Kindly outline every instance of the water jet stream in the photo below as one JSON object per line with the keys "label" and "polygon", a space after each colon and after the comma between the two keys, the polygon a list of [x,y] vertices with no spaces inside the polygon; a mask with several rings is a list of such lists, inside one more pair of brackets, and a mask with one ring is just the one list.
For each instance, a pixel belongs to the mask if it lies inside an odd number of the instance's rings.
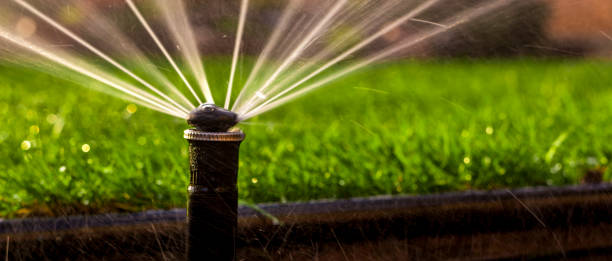
{"label": "water jet stream", "polygon": [[185,108],[162,92],[157,89],[150,84],[146,81],[136,75],[126,68],[104,53],[90,44],[86,41],[52,19],[28,3],[23,0],[13,0],[13,1],[41,19],[91,51],[103,59],[122,71],[130,76],[154,92],[173,104],[179,109],[187,114],[190,111]]}
{"label": "water jet stream", "polygon": [[199,104],[203,104],[201,100],[194,90],[189,82],[180,70],[175,62],[159,39],[146,20],[135,5],[132,0],[125,0],[129,7],[153,40],[176,72],[183,81],[190,91],[194,97],[195,97]]}
{"label": "water jet stream", "polygon": [[173,37],[181,48],[179,48],[185,61],[186,61],[199,84],[207,103],[214,103],[214,99],[206,75],[199,50],[197,46],[197,42],[191,25],[188,20],[188,15],[182,0],[175,0],[171,1],[165,0],[156,0],[156,3],[163,14],[167,25],[168,25]]}
{"label": "water jet stream", "polygon": [[275,108],[308,92],[318,88],[328,83],[364,67],[398,52],[406,48],[410,47],[439,34],[447,31],[472,20],[493,10],[509,4],[515,0],[498,0],[492,3],[462,12],[456,15],[444,22],[445,26],[441,27],[439,26],[432,30],[426,33],[418,35],[410,39],[405,40],[386,48],[379,52],[367,57],[362,61],[307,86],[291,94],[245,113],[240,113],[240,121],[246,120],[261,114]]}
{"label": "water jet stream", "polygon": [[[78,0],[69,0],[72,4],[83,8],[84,12],[88,13],[89,18],[87,26],[84,28],[93,36],[102,41],[111,43],[109,47],[119,55],[129,58],[125,61],[128,62],[132,59],[136,61],[135,66],[142,67],[145,71],[147,77],[151,77],[156,80],[158,85],[164,87],[177,97],[188,110],[196,107],[174,84],[169,81],[167,77],[163,75],[149,58],[145,56],[141,50],[135,46],[132,40],[127,37],[124,33],[119,30],[106,18],[99,15],[100,9],[90,2],[86,2]],[[110,42],[108,37],[111,37]]]}
{"label": "water jet stream", "polygon": [[[290,53],[289,57],[282,62],[282,63],[266,81],[255,93],[262,93],[281,73],[297,59],[312,41],[312,40],[320,34],[326,26],[328,26],[334,17],[349,0],[340,0],[335,4],[334,4],[328,13],[314,27],[301,41],[295,49],[295,50]],[[247,103],[248,104],[252,103],[257,96],[253,96]]]}
{"label": "water jet stream", "polygon": [[232,62],[230,71],[230,75],[225,102],[224,108],[229,109],[230,102],[233,84],[238,58],[242,40],[242,37],[246,20],[247,13],[249,0],[242,0],[241,5],[241,9],[239,17],[239,21],[233,54]]}
{"label": "water jet stream", "polygon": [[233,111],[236,106],[242,99],[243,95],[246,93],[243,91],[248,89],[252,82],[258,74],[265,62],[268,58],[273,48],[278,42],[280,40],[281,34],[289,25],[290,19],[296,14],[297,10],[297,5],[298,1],[290,1],[283,11],[277,26],[276,26],[266,44],[258,58],[247,79],[247,80],[237,98],[232,109]]}
{"label": "water jet stream", "polygon": [[0,29],[0,37],[11,43],[31,51],[61,65],[105,84],[121,92],[131,96],[140,102],[139,104],[166,114],[181,118],[185,118],[187,114],[184,112],[162,100],[126,83],[123,82],[101,72],[95,72],[95,69],[91,68],[87,68],[83,65],[79,65],[69,59],[67,55],[58,55],[59,51],[55,50],[53,51],[47,50],[22,38]]}
{"label": "water jet stream", "polygon": [[115,52],[117,56],[127,57],[128,59],[122,60],[124,67],[140,67],[144,69],[142,78],[149,77],[156,81],[153,85],[163,87],[175,95],[173,98],[178,98],[181,103],[185,108],[190,109],[195,108],[195,105],[180,92],[176,86],[172,83],[167,78],[139,48],[137,48],[133,41],[126,36],[122,31],[118,30],[114,24],[105,17],[100,15],[101,11],[94,3],[77,0],[68,0],[71,4],[82,8],[83,12],[87,14],[88,20],[87,26],[83,27],[89,35],[87,36],[92,36],[99,40],[101,44],[108,43],[103,47],[108,47]]}
{"label": "water jet stream", "polygon": [[[303,76],[302,74],[314,68],[315,69],[319,68],[321,63],[323,63],[333,58],[338,52],[342,52],[351,45],[349,41],[348,45],[345,41],[333,41],[330,45],[326,46],[320,51],[319,51],[304,64],[302,64],[295,68],[291,68],[288,75],[285,76],[272,86],[267,92],[270,95],[298,80],[297,77]],[[381,23],[372,18],[364,19],[359,19],[355,21],[350,20],[349,17],[354,19],[353,14],[350,13],[347,17],[335,21],[336,27],[341,26],[344,24],[351,24],[351,32],[346,35],[345,38],[358,37],[360,32],[367,32],[374,28],[378,28]],[[373,17],[380,17],[388,14],[389,10],[397,5],[399,1],[388,1],[385,3],[359,3],[360,5],[356,7],[351,7],[357,10],[367,10],[367,13]],[[234,109],[243,108],[240,104],[235,104]],[[241,109],[241,111],[248,111],[248,109]],[[245,87],[243,92],[246,92],[247,87]]]}

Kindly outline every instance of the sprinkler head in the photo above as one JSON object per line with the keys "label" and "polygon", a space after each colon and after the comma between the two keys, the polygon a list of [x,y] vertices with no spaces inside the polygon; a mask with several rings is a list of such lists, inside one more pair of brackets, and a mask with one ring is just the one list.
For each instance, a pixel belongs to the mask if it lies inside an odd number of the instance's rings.
{"label": "sprinkler head", "polygon": [[227,110],[223,108],[217,106],[213,104],[203,104],[198,107],[189,113],[187,120],[188,124],[194,127],[198,130],[206,132],[225,132],[238,123],[238,115],[235,113]]}
{"label": "sprinkler head", "polygon": [[245,135],[240,131],[229,131],[239,120],[237,114],[219,107],[213,104],[203,104],[189,113],[187,120],[189,124],[195,127],[184,131],[184,136],[189,142],[190,181],[188,189],[189,197],[187,208],[186,254],[187,260],[236,260],[236,248],[238,193],[237,187],[239,146]]}

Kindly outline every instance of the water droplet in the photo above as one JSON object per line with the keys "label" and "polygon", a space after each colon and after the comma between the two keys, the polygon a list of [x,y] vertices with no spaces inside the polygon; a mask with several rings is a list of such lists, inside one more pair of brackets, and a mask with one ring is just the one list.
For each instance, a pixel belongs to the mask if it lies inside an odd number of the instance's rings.
{"label": "water droplet", "polygon": [[90,145],[88,144],[83,144],[81,147],[82,151],[86,153],[88,153],[91,149]]}
{"label": "water droplet", "polygon": [[26,151],[30,149],[32,146],[31,142],[26,140],[24,140],[21,144],[20,146],[22,150]]}

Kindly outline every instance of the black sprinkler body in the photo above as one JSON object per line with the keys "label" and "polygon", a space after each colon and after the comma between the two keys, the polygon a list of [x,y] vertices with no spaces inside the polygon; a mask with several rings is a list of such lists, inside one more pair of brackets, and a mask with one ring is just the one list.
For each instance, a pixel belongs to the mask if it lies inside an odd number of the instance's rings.
{"label": "black sprinkler body", "polygon": [[187,120],[188,124],[194,127],[198,130],[209,132],[225,132],[238,123],[238,117],[236,113],[226,110],[213,104],[203,104],[198,107],[189,113]]}
{"label": "black sprinkler body", "polygon": [[189,114],[188,123],[196,128],[186,130],[184,136],[189,142],[190,175],[189,196],[187,220],[188,225],[187,231],[186,250],[187,260],[235,260],[235,241],[237,230],[237,216],[238,194],[236,185],[237,181],[239,148],[241,142],[244,138],[244,134],[239,130],[230,132],[226,131],[237,123],[237,114],[212,105],[206,104],[200,106]]}

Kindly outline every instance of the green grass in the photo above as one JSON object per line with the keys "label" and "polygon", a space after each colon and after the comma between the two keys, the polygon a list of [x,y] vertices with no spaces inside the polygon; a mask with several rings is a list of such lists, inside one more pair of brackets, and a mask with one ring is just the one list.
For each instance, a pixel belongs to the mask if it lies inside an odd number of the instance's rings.
{"label": "green grass", "polygon": [[[247,137],[241,148],[239,184],[240,198],[247,202],[291,201],[386,194],[414,194],[461,190],[579,183],[585,171],[593,169],[604,171],[612,156],[612,63],[600,61],[562,60],[552,61],[522,60],[458,61],[412,61],[376,66],[343,79],[327,87],[242,125]],[[128,103],[43,74],[4,65],[0,71],[0,215],[4,217],[71,214],[181,207],[185,205],[188,174],[187,144],[181,132],[187,127],[184,122],[141,107],[132,115],[125,110]],[[89,144],[90,152],[82,151],[83,144]],[[225,68],[219,65],[209,70]]]}

